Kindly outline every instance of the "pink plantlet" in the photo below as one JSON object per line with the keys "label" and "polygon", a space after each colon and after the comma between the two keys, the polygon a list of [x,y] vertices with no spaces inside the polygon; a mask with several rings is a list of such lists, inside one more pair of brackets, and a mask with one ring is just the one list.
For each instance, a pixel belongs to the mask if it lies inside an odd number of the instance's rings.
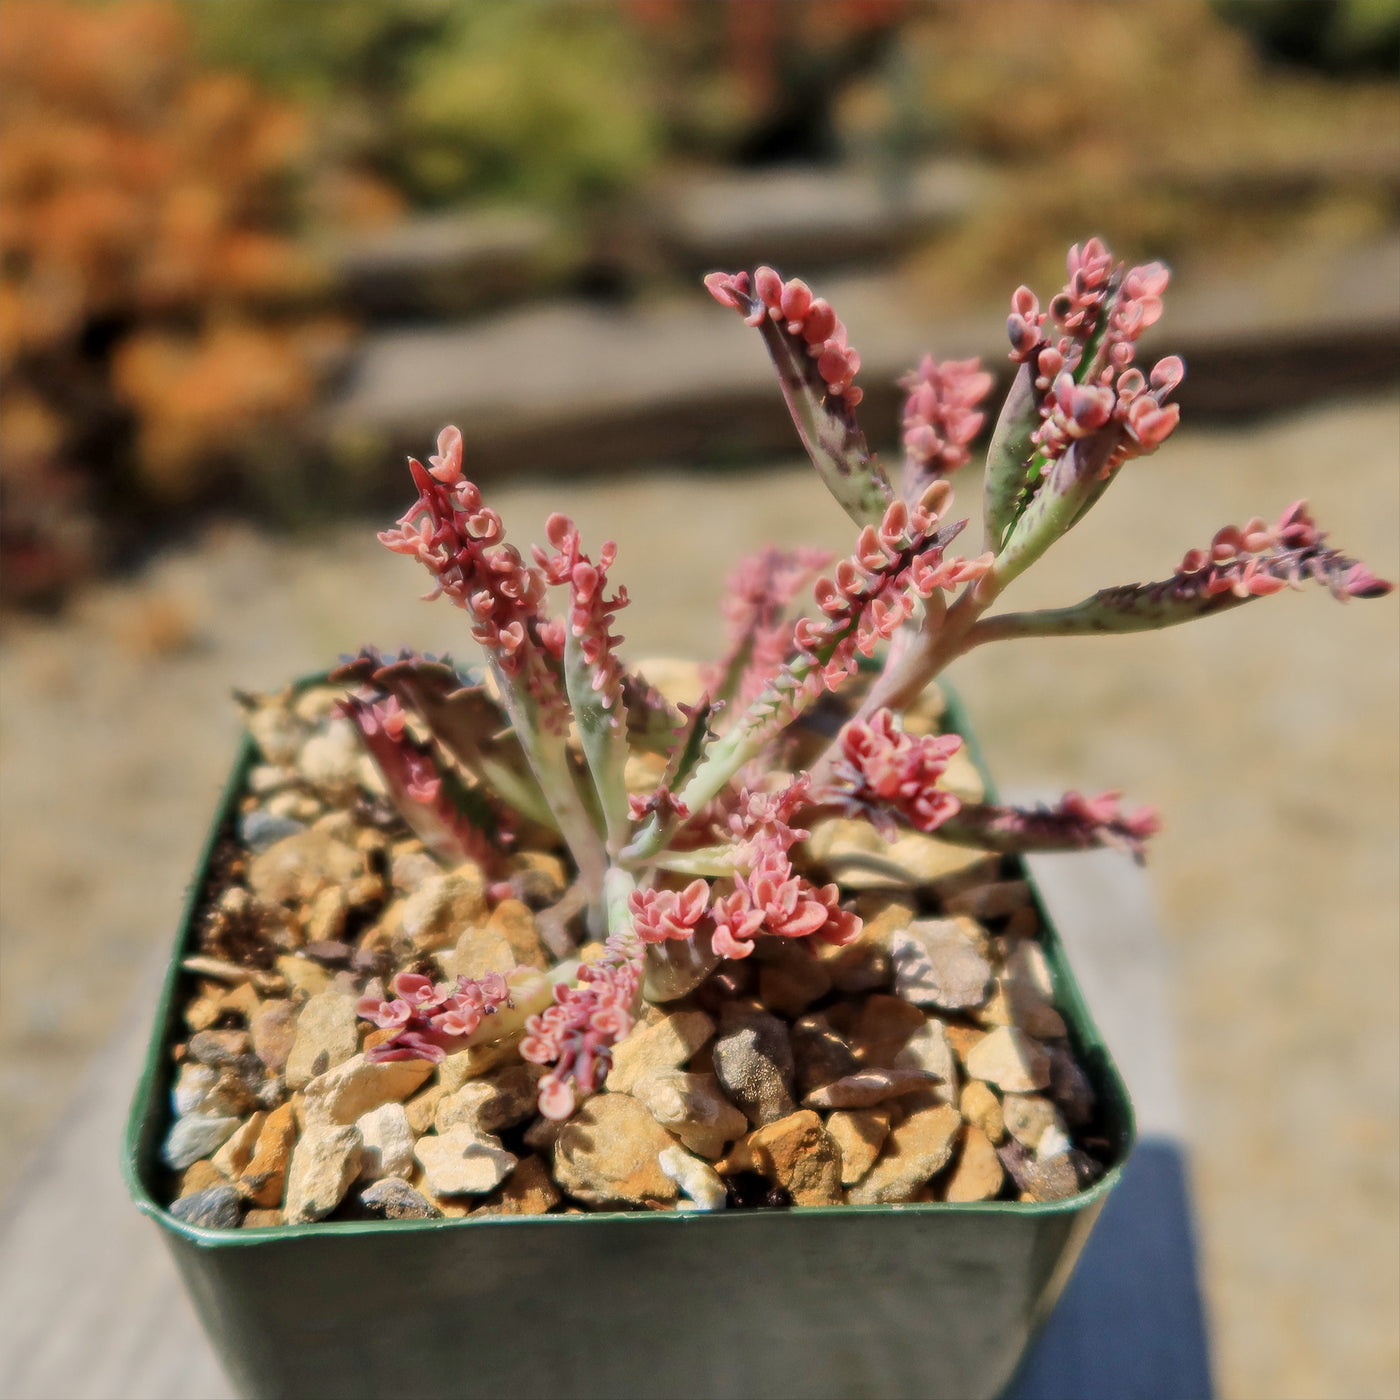
{"label": "pink plantlet", "polygon": [[412,973],[400,973],[391,981],[392,1001],[368,995],[360,999],[355,1008],[359,1016],[395,1034],[366,1051],[366,1060],[372,1064],[405,1059],[423,1059],[440,1064],[448,1053],[462,1048],[486,1018],[512,1005],[507,985],[502,974],[491,972],[479,979],[460,977],[454,982],[433,983],[428,977]]}
{"label": "pink plantlet", "polygon": [[929,480],[950,474],[971,460],[970,445],[983,425],[986,416],[977,408],[993,386],[993,376],[982,371],[978,359],[937,362],[925,355],[917,371],[903,377],[899,384],[907,393],[902,415],[905,468],[902,493],[905,499],[916,499]]}
{"label": "pink plantlet", "polygon": [[839,738],[841,756],[833,767],[833,788],[822,796],[849,813],[867,816],[892,840],[898,818],[918,830],[931,833],[959,811],[961,804],[957,796],[937,786],[962,741],[955,735],[913,736],[903,731],[891,710],[881,709],[865,720],[854,720],[842,728]]}
{"label": "pink plantlet", "polygon": [[577,986],[556,986],[555,1004],[528,1018],[519,1054],[529,1062],[553,1067],[538,1083],[539,1112],[548,1119],[563,1120],[572,1114],[580,1098],[600,1089],[612,1065],[612,1047],[628,1035],[634,1024],[642,980],[644,944],[632,934],[610,936],[604,958],[580,967]]}
{"label": "pink plantlet", "polygon": [[633,891],[629,898],[636,933],[645,943],[657,943],[672,939],[688,939],[693,937],[697,926],[706,913],[710,895],[710,887],[705,879],[697,879],[680,891],[655,889]]}

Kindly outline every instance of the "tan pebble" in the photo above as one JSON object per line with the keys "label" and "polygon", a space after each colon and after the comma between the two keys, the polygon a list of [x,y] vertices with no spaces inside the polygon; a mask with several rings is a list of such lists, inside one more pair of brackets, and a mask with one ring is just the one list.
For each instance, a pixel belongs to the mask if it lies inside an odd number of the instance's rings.
{"label": "tan pebble", "polygon": [[304,910],[302,924],[306,942],[338,941],[344,931],[349,904],[345,890],[340,886],[330,886],[320,892]]}
{"label": "tan pebble", "polygon": [[364,871],[364,856],[326,831],[308,830],[283,838],[248,862],[247,883],[254,895],[269,903],[291,906],[305,904],[316,896],[324,886],[346,884]]}
{"label": "tan pebble", "polygon": [[440,1084],[433,1084],[408,1100],[405,1106],[408,1123],[415,1136],[420,1136],[432,1127],[438,1105],[446,1092]]}
{"label": "tan pebble", "polygon": [[414,1148],[414,1155],[423,1169],[429,1191],[435,1196],[484,1195],[494,1190],[514,1168],[518,1159],[505,1149],[498,1138],[478,1131],[467,1123],[457,1123],[444,1134],[430,1134],[419,1138]]}
{"label": "tan pebble", "polygon": [[297,1010],[291,1001],[280,998],[266,1001],[260,1005],[250,1019],[250,1031],[253,1051],[270,1072],[279,1073],[284,1069],[295,1040],[297,1015]]}
{"label": "tan pebble", "polygon": [[1015,1027],[1007,1026],[994,1029],[968,1051],[966,1059],[967,1072],[971,1077],[984,1080],[1006,1092],[1029,1092],[1047,1087],[1049,1083],[1049,1057],[1044,1049]]}
{"label": "tan pebble", "polygon": [[223,1009],[221,996],[205,996],[197,998],[186,1005],[182,1014],[188,1028],[195,1033],[213,1026],[221,1016]]}
{"label": "tan pebble", "polygon": [[287,1060],[285,1075],[288,1088],[303,1089],[310,1081],[354,1056],[359,1045],[359,1022],[353,997],[334,991],[325,991],[311,997],[302,1008],[297,1021],[295,1038]]}
{"label": "tan pebble", "polygon": [[673,1070],[642,1078],[634,1087],[633,1094],[648,1110],[660,1125],[676,1136],[687,1149],[703,1157],[717,1158],[723,1154],[725,1145],[748,1132],[747,1116],[725,1098],[714,1074]]}
{"label": "tan pebble", "polygon": [[414,952],[421,953],[455,945],[465,930],[483,925],[488,915],[484,881],[477,870],[474,876],[465,873],[435,874],[423,880],[403,901],[400,927],[410,941]]}
{"label": "tan pebble", "polygon": [[831,1205],[841,1203],[842,1158],[839,1146],[826,1130],[817,1113],[804,1109],[756,1129],[750,1136],[748,1144],[750,1155],[763,1165],[764,1175],[787,1189],[796,1205]]}
{"label": "tan pebble", "polygon": [[285,1104],[269,1113],[257,1140],[252,1157],[237,1183],[240,1193],[259,1207],[274,1207],[282,1201],[288,1165],[297,1133],[293,1105]]}
{"label": "tan pebble", "polygon": [[287,1175],[287,1191],[284,1209],[289,1223],[300,1224],[323,1218],[335,1209],[358,1174],[362,1151],[362,1137],[354,1125],[336,1125],[310,1129],[296,1142]]}
{"label": "tan pebble", "polygon": [[953,1024],[945,1023],[945,1033],[949,1044],[960,1061],[966,1066],[967,1056],[976,1045],[986,1036],[987,1032],[976,1028]]}
{"label": "tan pebble", "polygon": [[1002,1106],[1006,1131],[1020,1144],[1033,1152],[1037,1151],[1047,1129],[1055,1128],[1063,1135],[1066,1127],[1058,1110],[1052,1102],[1038,1095],[1017,1093],[1005,1094]]}
{"label": "tan pebble", "polygon": [[930,1087],[929,1077],[920,1069],[879,1069],[861,1070],[813,1091],[802,1100],[808,1107],[828,1109],[864,1108]]}
{"label": "tan pebble", "polygon": [[388,1177],[406,1178],[413,1171],[415,1138],[409,1126],[404,1106],[396,1101],[380,1105],[359,1117],[355,1124],[362,1137],[362,1153],[358,1179],[372,1181]]}
{"label": "tan pebble", "polygon": [[654,1207],[676,1201],[678,1186],[659,1166],[659,1153],[675,1141],[636,1099],[621,1093],[607,1092],[590,1097],[564,1126],[555,1145],[555,1179],[569,1195],[592,1205],[627,1204]]}
{"label": "tan pebble", "polygon": [[874,1163],[890,1130],[891,1120],[889,1110],[882,1108],[833,1111],[826,1120],[827,1131],[841,1151],[841,1183],[848,1186],[858,1181]]}
{"label": "tan pebble", "polygon": [[515,955],[509,943],[500,932],[483,927],[470,928],[461,933],[453,951],[451,966],[455,975],[479,978],[493,971],[507,976],[517,965]]}
{"label": "tan pebble", "polygon": [[226,991],[218,1000],[221,1013],[233,1013],[243,1018],[245,1024],[251,1025],[261,1005],[261,999],[250,982],[244,982]]}
{"label": "tan pebble", "polygon": [[1038,935],[1040,928],[1040,920],[1036,909],[1031,905],[1013,911],[1002,928],[1002,937],[1009,939],[1033,939]]}
{"label": "tan pebble", "polygon": [[373,1109],[390,1102],[400,1103],[418,1089],[432,1073],[432,1064],[424,1060],[393,1060],[373,1064],[359,1053],[313,1079],[305,1085],[304,1120],[308,1127],[330,1124],[349,1125]]}
{"label": "tan pebble", "polygon": [[508,898],[501,901],[491,914],[486,926],[487,933],[503,939],[509,948],[517,964],[542,969],[547,966],[548,959],[536,929],[534,916],[529,907],[519,900]]}
{"label": "tan pebble", "polygon": [[470,1047],[466,1050],[450,1055],[438,1067],[438,1080],[446,1092],[453,1092],[470,1079],[480,1076],[504,1064],[520,1062],[518,1050],[521,1035],[517,1034],[504,1039]]}
{"label": "tan pebble", "polygon": [[825,995],[832,988],[832,975],[827,965],[810,951],[802,940],[772,940],[777,946],[769,952],[770,960],[759,969],[759,999],[767,1009],[790,1019],[799,1016],[813,1003]]}
{"label": "tan pebble", "polygon": [[562,1200],[562,1196],[549,1173],[548,1167],[539,1156],[531,1155],[521,1159],[507,1181],[472,1215],[541,1215],[547,1213]]}
{"label": "tan pebble", "polygon": [[1031,903],[1030,886],[1023,879],[978,885],[944,899],[945,912],[952,914],[966,914],[982,920],[1004,917]]}
{"label": "tan pebble", "polygon": [[715,1022],[701,1010],[664,1013],[652,1024],[640,1023],[614,1050],[613,1063],[605,1088],[616,1093],[628,1093],[642,1078],[682,1067],[698,1049],[713,1037],[716,1027]]}
{"label": "tan pebble", "polygon": [[462,1087],[439,1100],[434,1120],[436,1131],[443,1133],[458,1122],[466,1122],[487,1133],[515,1126],[535,1115],[538,1082],[543,1072],[541,1067],[530,1064],[517,1064],[466,1082]]}
{"label": "tan pebble", "polygon": [[243,1220],[243,1229],[258,1228],[269,1228],[280,1227],[286,1223],[285,1213],[279,1209],[254,1208],[247,1211]]}
{"label": "tan pebble", "polygon": [[276,960],[277,971],[286,979],[293,1000],[303,1002],[327,990],[331,982],[331,976],[326,968],[308,958],[283,953]]}
{"label": "tan pebble", "polygon": [[944,1184],[940,1197],[950,1202],[972,1202],[992,1199],[1000,1192],[1004,1177],[1004,1171],[994,1146],[982,1129],[970,1123],[963,1128],[962,1148],[956,1165]]}
{"label": "tan pebble", "polygon": [[224,1178],[235,1179],[246,1169],[267,1118],[266,1112],[259,1111],[254,1113],[240,1126],[214,1155],[211,1161]]}
{"label": "tan pebble", "polygon": [[922,1006],[934,1006],[947,1010],[959,1010],[983,1004],[987,997],[992,970],[983,952],[956,919],[915,920],[894,936],[892,951],[896,990],[905,999]]}
{"label": "tan pebble", "polygon": [[993,1144],[1001,1142],[1005,1135],[1004,1117],[1000,1101],[992,1089],[981,1080],[971,1079],[962,1091],[959,1105],[963,1118],[980,1128]]}
{"label": "tan pebble", "polygon": [[950,1106],[938,1104],[912,1112],[891,1130],[879,1159],[861,1181],[851,1188],[848,1198],[852,1204],[898,1203],[912,1200],[921,1187],[946,1164],[951,1156],[961,1122],[959,1112]]}
{"label": "tan pebble", "polygon": [[851,1044],[863,1067],[891,1067],[895,1059],[910,1039],[927,1021],[927,1015],[922,1009],[897,996],[874,994],[865,999],[850,1034]]}
{"label": "tan pebble", "polygon": [[200,1192],[215,1186],[228,1185],[228,1178],[211,1160],[206,1159],[195,1162],[185,1171],[181,1179],[178,1198],[183,1198]]}
{"label": "tan pebble", "polygon": [[916,1069],[936,1079],[939,1085],[939,1096],[943,1102],[952,1103],[956,1101],[958,1089],[957,1061],[944,1022],[933,1016],[919,1027],[894,1058],[894,1069]]}

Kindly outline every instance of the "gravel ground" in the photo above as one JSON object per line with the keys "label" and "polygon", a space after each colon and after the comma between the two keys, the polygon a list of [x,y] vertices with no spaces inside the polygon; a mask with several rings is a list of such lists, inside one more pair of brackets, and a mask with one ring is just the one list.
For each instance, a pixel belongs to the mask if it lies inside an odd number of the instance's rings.
{"label": "gravel ground", "polygon": [[[1221,1394],[1237,1398],[1393,1396],[1400,1379],[1395,1319],[1400,1313],[1400,1029],[1397,1025],[1397,626],[1394,600],[1341,608],[1310,591],[1162,635],[989,647],[955,671],[996,773],[1014,787],[1117,787],[1160,806],[1168,825],[1153,847],[1152,877],[1176,971],[1175,996]],[[167,941],[237,733],[229,686],[268,687],[369,640],[443,650],[466,631],[445,605],[422,607],[413,568],[379,548],[366,524],[284,544],[240,526],[219,526],[129,582],[91,590],[62,622],[13,621],[0,645],[3,909],[0,913],[0,1191],[22,1185],[25,1163],[85,1066],[125,1015],[141,973]],[[1105,584],[1165,575],[1183,551],[1225,524],[1309,497],[1338,543],[1392,579],[1399,575],[1400,422],[1392,398],[1330,407],[1237,433],[1182,431],[1160,457],[1133,465],[1087,522],[1016,589],[1015,605],[1072,601]],[[549,509],[568,508],[592,542],[613,534],[637,604],[624,615],[629,655],[712,652],[722,631],[716,605],[720,580],[740,554],[770,539],[850,548],[844,518],[799,467],[721,476],[646,475],[552,488],[536,483],[491,490],[517,540],[539,534]]]}

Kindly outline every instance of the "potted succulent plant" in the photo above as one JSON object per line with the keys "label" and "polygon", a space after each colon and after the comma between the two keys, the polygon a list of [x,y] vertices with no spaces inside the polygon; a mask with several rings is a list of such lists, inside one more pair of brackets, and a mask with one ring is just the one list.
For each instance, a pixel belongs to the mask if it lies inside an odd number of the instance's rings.
{"label": "potted succulent plant", "polygon": [[572,521],[556,513],[527,559],[465,473],[462,433],[445,428],[427,465],[410,463],[418,499],[381,541],[429,569],[434,590],[466,611],[486,667],[367,649],[332,672],[272,697],[244,697],[250,727],[192,895],[131,1125],[126,1166],[137,1203],[159,1221],[233,1375],[251,1394],[996,1395],[1045,1314],[1131,1144],[1131,1112],[1018,859],[1020,852],[1114,844],[1139,853],[1156,820],[1105,795],[1026,811],[991,800],[958,712],[933,682],[955,657],[994,639],[1162,628],[1315,579],[1342,599],[1388,592],[1363,565],[1329,548],[1303,505],[1219,533],[1160,583],[1108,589],[1071,608],[993,613],[998,596],[1093,506],[1126,461],[1155,450],[1176,426],[1180,360],[1134,368],[1135,341],[1159,317],[1166,269],[1121,266],[1093,239],[1069,253],[1069,283],[1044,310],[1022,287],[1008,323],[1016,374],[987,448],[983,549],[958,555],[948,474],[968,461],[993,380],[973,362],[925,362],[906,380],[903,471],[891,481],[856,424],[858,358],[829,304],[769,269],[705,279],[713,296],[761,331],[812,463],[858,530],[849,558],[772,550],[740,568],[725,606],[732,642],[714,667],[624,666],[611,627],[627,593],[610,591],[611,544],[590,558]]}

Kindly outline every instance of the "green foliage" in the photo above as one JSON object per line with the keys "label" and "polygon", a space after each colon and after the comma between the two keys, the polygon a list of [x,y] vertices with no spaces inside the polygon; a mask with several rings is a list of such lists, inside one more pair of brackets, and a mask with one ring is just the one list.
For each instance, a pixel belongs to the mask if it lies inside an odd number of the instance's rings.
{"label": "green foliage", "polygon": [[329,137],[395,183],[413,203],[440,205],[468,198],[515,197],[553,206],[576,207],[638,182],[657,157],[661,137],[642,44],[626,18],[613,6],[521,0],[330,0],[288,5],[282,0],[224,0],[189,7],[207,52],[221,63],[238,66],[324,110]]}

